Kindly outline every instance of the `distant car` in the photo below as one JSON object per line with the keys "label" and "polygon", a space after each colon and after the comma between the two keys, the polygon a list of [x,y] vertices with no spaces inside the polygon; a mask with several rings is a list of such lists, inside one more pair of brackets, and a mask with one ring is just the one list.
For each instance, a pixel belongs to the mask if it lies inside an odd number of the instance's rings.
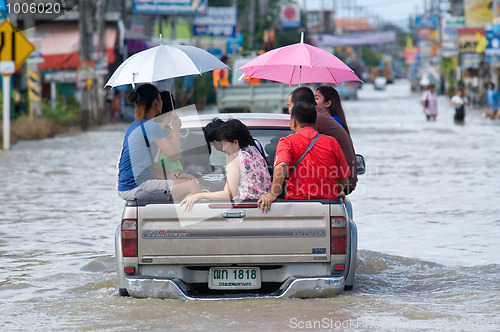
{"label": "distant car", "polygon": [[337,91],[342,99],[352,99],[357,100],[358,98],[358,82],[342,82],[335,86],[334,87]]}
{"label": "distant car", "polygon": [[375,90],[385,90],[385,89],[387,82],[386,78],[382,76],[377,76],[374,82],[374,86]]}

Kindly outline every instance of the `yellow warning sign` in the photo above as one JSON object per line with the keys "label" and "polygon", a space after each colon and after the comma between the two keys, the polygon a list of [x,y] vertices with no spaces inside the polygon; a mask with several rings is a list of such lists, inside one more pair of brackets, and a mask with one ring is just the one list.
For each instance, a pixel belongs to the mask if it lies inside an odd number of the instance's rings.
{"label": "yellow warning sign", "polygon": [[20,30],[11,25],[9,21],[5,20],[0,26],[0,73],[7,75],[14,73],[23,63],[35,49],[35,48],[28,40]]}
{"label": "yellow warning sign", "polygon": [[28,70],[28,77],[29,95],[30,99],[37,102],[41,100],[41,91],[40,86],[39,77],[36,72],[30,70],[29,72]]}

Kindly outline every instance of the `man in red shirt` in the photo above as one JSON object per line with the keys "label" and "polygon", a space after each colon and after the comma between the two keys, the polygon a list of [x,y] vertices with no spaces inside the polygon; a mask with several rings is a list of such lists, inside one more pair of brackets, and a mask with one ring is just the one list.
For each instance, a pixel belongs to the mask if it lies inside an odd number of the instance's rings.
{"label": "man in red shirt", "polygon": [[[291,175],[286,186],[287,191],[285,199],[334,199],[338,197],[347,183],[350,171],[341,148],[335,139],[326,135],[321,135],[312,148],[304,157]],[[299,102],[292,107],[290,123],[290,127],[294,134],[283,138],[278,142],[274,163],[273,180],[270,192],[259,199],[258,204],[263,212],[268,212],[272,202],[276,200],[281,190],[288,171],[302,156],[311,142],[318,133],[314,128],[317,116],[315,106],[306,102]]]}
{"label": "man in red shirt", "polygon": [[[316,122],[314,127],[320,134],[324,134],[332,137],[336,139],[342,149],[346,160],[349,165],[351,174],[348,179],[348,184],[344,190],[347,196],[356,188],[357,180],[357,162],[354,147],[350,136],[344,128],[328,113],[325,110],[317,109],[317,115]],[[288,101],[289,113],[295,104],[300,101],[307,102],[316,105],[314,93],[309,87],[297,87],[291,94]]]}

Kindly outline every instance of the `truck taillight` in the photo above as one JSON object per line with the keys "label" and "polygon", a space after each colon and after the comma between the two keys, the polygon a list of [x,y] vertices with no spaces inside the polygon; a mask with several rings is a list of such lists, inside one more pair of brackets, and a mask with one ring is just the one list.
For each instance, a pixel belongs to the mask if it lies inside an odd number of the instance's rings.
{"label": "truck taillight", "polygon": [[346,254],[347,250],[347,223],[345,217],[331,217],[331,240],[330,238],[331,255]]}
{"label": "truck taillight", "polygon": [[138,254],[137,249],[137,220],[130,220],[126,219],[122,221],[121,230],[121,237],[122,257],[137,257]]}

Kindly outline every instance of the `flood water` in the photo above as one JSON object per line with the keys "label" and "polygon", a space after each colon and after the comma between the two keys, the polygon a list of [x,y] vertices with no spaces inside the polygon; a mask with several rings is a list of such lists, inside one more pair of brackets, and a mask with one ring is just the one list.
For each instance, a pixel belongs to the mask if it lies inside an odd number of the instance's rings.
{"label": "flood water", "polygon": [[411,93],[407,81],[399,81],[382,91],[374,91],[371,85],[364,85],[358,101],[345,101],[344,105],[356,152],[364,155],[368,173],[359,177],[358,187],[351,197],[359,235],[358,267],[354,289],[331,299],[252,299],[237,301],[189,301],[127,298],[118,296],[114,257],[114,232],[119,223],[123,204],[115,190],[115,167],[127,125],[106,126],[85,133],[59,136],[52,139],[17,143],[9,153],[0,151],[0,331],[94,330],[118,331],[127,330],[233,331],[274,330],[417,331],[499,331],[500,322],[500,119],[493,123],[469,107],[464,127],[452,123],[453,111],[445,97],[440,97],[438,122],[426,122],[419,103],[419,95]]}

